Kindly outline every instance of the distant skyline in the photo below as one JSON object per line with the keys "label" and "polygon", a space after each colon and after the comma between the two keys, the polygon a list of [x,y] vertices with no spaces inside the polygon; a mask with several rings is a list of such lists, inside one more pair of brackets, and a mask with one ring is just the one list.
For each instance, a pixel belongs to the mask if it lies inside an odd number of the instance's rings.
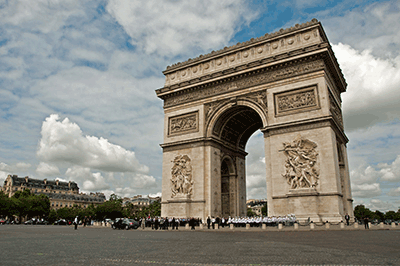
{"label": "distant skyline", "polygon": [[[162,150],[159,145],[163,140],[163,114],[162,101],[156,97],[155,90],[164,86],[164,77],[162,72],[169,65],[260,36],[317,18],[322,24],[348,84],[347,92],[342,94],[345,131],[349,139],[348,152],[354,205],[365,204],[369,209],[385,211],[400,209],[400,94],[400,1],[315,1],[293,0],[281,1],[207,0],[177,1],[99,0],[84,1],[72,0],[22,0],[0,1],[0,186],[8,174],[77,182],[82,192],[103,192],[108,196],[115,192],[118,196],[155,195],[161,193]],[[262,133],[256,132],[247,143],[247,199],[266,199],[265,163]]]}

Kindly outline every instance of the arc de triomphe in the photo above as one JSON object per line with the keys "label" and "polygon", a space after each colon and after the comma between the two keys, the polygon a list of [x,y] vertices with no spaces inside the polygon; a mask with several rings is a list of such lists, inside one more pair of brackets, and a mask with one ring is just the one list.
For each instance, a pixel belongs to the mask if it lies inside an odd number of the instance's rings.
{"label": "arc de triomphe", "polygon": [[199,217],[204,220],[207,216],[246,216],[246,205],[245,146],[250,136],[260,129],[264,135],[268,212],[268,216],[282,216],[293,212],[299,220],[310,218],[314,221],[341,221],[346,213],[353,214],[346,145],[348,141],[344,131],[341,107],[341,93],[345,92],[347,85],[322,26],[317,20],[312,21],[257,38],[170,66],[163,72],[166,78],[164,87],[156,90],[157,96],[164,100],[164,126],[162,195],[162,216],[173,217]]}

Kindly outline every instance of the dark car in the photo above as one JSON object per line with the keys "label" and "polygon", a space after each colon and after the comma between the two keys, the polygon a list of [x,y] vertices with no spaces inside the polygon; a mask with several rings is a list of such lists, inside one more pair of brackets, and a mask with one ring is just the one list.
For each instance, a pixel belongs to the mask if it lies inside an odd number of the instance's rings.
{"label": "dark car", "polygon": [[54,221],[54,225],[67,225],[68,223],[65,219],[61,219],[55,222]]}
{"label": "dark car", "polygon": [[122,218],[118,218],[120,219],[116,219],[114,223],[112,224],[112,228],[115,229],[124,229],[128,230],[134,228],[132,229],[136,229],[139,227],[139,223],[136,221],[132,219]]}

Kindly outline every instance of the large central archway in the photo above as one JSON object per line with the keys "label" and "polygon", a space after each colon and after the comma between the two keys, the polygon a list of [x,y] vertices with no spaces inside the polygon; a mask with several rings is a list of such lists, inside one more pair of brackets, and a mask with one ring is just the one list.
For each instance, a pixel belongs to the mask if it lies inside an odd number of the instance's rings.
{"label": "large central archway", "polygon": [[268,210],[268,216],[279,216],[294,212],[300,221],[309,217],[316,221],[341,221],[345,213],[353,214],[346,148],[347,138],[344,133],[341,109],[341,93],[345,92],[347,86],[321,24],[315,20],[300,25],[239,44],[168,67],[163,73],[166,78],[164,87],[156,91],[158,97],[164,100],[164,141],[161,145],[163,152],[162,216],[186,217],[231,216],[246,216],[246,190],[245,147],[251,135],[260,128],[264,137]]}

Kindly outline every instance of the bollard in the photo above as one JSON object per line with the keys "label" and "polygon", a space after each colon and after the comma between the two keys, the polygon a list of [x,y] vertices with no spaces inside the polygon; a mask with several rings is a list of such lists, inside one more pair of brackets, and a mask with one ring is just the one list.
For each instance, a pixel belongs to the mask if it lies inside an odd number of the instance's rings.
{"label": "bollard", "polygon": [[280,222],[278,225],[278,230],[282,230],[283,228],[283,226]]}
{"label": "bollard", "polygon": [[246,229],[250,229],[250,224],[246,224]]}
{"label": "bollard", "polygon": [[358,222],[355,222],[354,224],[354,228],[357,229],[359,228],[359,226]]}
{"label": "bollard", "polygon": [[297,230],[299,229],[299,225],[296,221],[294,224],[294,229]]}
{"label": "bollard", "polygon": [[233,230],[234,228],[234,224],[230,224],[230,229]]}
{"label": "bollard", "polygon": [[393,221],[391,224],[392,229],[393,228],[397,227],[396,226],[396,225]]}
{"label": "bollard", "polygon": [[344,229],[345,227],[344,223],[343,222],[342,220],[340,224],[340,229]]}
{"label": "bollard", "polygon": [[262,225],[262,229],[265,230],[266,228],[266,224],[263,223]]}
{"label": "bollard", "polygon": [[368,228],[371,228],[371,224],[372,226],[371,222],[368,222]]}
{"label": "bollard", "polygon": [[185,229],[190,229],[189,224],[190,223],[186,223],[185,225]]}
{"label": "bollard", "polygon": [[330,225],[328,221],[325,223],[325,228],[328,229],[330,228]]}
{"label": "bollard", "polygon": [[219,226],[216,222],[215,225],[215,229],[219,229]]}
{"label": "bollard", "polygon": [[310,225],[310,229],[313,230],[315,229],[315,226],[313,222],[311,221]]}
{"label": "bollard", "polygon": [[199,229],[203,229],[204,227],[202,223],[200,223],[199,228]]}
{"label": "bollard", "polygon": [[379,225],[380,228],[384,228],[384,223],[382,221]]}

